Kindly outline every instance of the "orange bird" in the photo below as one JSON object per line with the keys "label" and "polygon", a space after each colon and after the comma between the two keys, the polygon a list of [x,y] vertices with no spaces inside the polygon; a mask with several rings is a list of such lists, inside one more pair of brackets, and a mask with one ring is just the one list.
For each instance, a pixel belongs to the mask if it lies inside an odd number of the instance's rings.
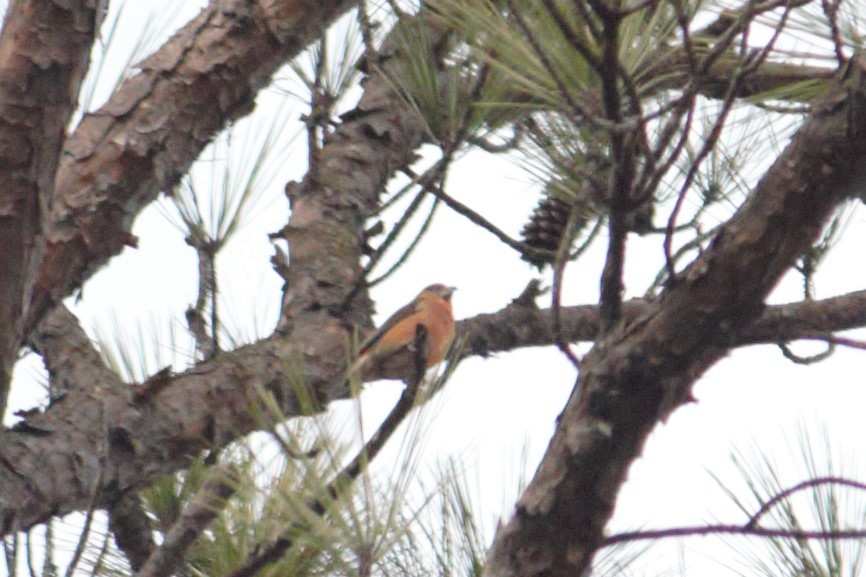
{"label": "orange bird", "polygon": [[419,354],[416,345],[423,342],[424,350],[420,352],[425,360],[425,369],[429,369],[442,361],[448,352],[454,337],[455,325],[450,297],[456,288],[434,283],[422,290],[414,300],[397,311],[361,345],[357,359],[348,370],[348,374],[360,374],[362,382],[384,379],[400,379],[408,382],[414,378]]}

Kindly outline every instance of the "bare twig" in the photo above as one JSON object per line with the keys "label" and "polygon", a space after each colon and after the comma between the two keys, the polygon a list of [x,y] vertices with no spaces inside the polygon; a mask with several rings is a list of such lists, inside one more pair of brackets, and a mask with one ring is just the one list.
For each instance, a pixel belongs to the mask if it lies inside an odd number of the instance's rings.
{"label": "bare twig", "polygon": [[386,0],[387,3],[396,16],[400,19],[407,17],[407,12],[400,5],[397,0]]}
{"label": "bare twig", "polygon": [[552,308],[554,332],[554,336],[557,346],[577,370],[580,366],[580,361],[571,349],[563,334],[561,318],[561,298],[564,270],[569,256],[571,241],[581,221],[576,205],[573,204],[566,230],[561,239],[554,268],[554,272],[552,292]]}
{"label": "bare twig", "polygon": [[836,485],[866,491],[866,484],[848,479],[833,477],[821,477],[804,481],[777,493],[759,508],[746,524],[742,525],[723,524],[662,529],[645,531],[625,532],[609,536],[602,541],[601,547],[608,547],[619,543],[643,540],[656,540],[666,538],[729,534],[744,536],[755,536],[771,538],[807,539],[866,539],[866,529],[826,531],[812,531],[796,529],[775,529],[758,527],[758,523],[765,514],[788,497],[803,490],[826,485]]}
{"label": "bare twig", "polygon": [[835,351],[835,344],[829,340],[827,340],[828,345],[826,350],[813,355],[804,356],[798,355],[791,350],[790,346],[786,343],[781,343],[778,345],[784,357],[795,364],[802,365],[812,365],[823,361],[830,357]]}
{"label": "bare twig", "polygon": [[826,485],[837,485],[845,487],[858,489],[866,491],[866,484],[844,478],[834,477],[821,477],[801,482],[778,493],[760,507],[760,508],[749,520],[745,526],[750,529],[756,527],[761,517],[783,500],[800,491],[811,488]]}
{"label": "bare twig", "polygon": [[378,55],[374,39],[374,32],[376,25],[371,21],[368,7],[367,0],[359,0],[357,10],[357,19],[365,49],[364,59],[376,59]]}
{"label": "bare twig", "polygon": [[843,49],[843,43],[838,23],[838,11],[840,4],[840,0],[821,0],[822,8],[828,20],[830,28],[831,36],[837,61],[839,66],[843,66],[847,63],[848,59],[844,54]]}
{"label": "bare twig", "polygon": [[100,575],[104,573],[104,569],[105,561],[109,553],[110,549],[111,536],[110,532],[106,532],[103,536],[102,540],[102,544],[95,556],[93,560],[91,572],[92,576]]}
{"label": "bare twig", "polygon": [[[669,217],[663,246],[669,278],[675,278],[671,249],[673,234],[678,216],[687,192],[703,161],[707,157],[717,144],[740,87],[747,75],[759,68],[772,50],[786,24],[791,8],[787,5],[772,36],[757,55],[747,56],[748,46],[747,42],[748,36],[744,31],[741,41],[740,52],[740,64],[729,84],[723,102],[722,108],[700,150],[691,163],[677,198],[676,204]],[[747,23],[751,21],[751,15],[747,13],[744,17]],[[744,30],[749,30],[747,25]]]}
{"label": "bare twig", "polygon": [[487,137],[473,137],[468,140],[469,144],[476,146],[486,152],[493,154],[498,154],[508,152],[517,148],[521,143],[525,135],[526,129],[524,123],[519,123],[512,126],[513,134],[502,143],[497,143],[491,142]]}
{"label": "bare twig", "polygon": [[[647,156],[648,161],[661,157],[662,153],[670,144],[677,132],[681,135],[662,165],[651,172],[652,161],[645,164],[638,188],[640,198],[646,198],[654,192],[662,178],[679,157],[687,141],[694,113],[695,99],[711,69],[726,53],[738,35],[748,27],[754,17],[763,12],[774,9],[780,5],[794,6],[803,4],[812,0],[797,0],[797,2],[772,2],[760,4],[748,2],[740,9],[726,12],[710,25],[690,36],[684,31],[685,49],[689,71],[689,80],[677,102],[673,106],[674,114],[661,130],[654,153]],[[699,63],[696,59],[694,44],[706,44],[711,38],[717,41]],[[732,81],[728,83],[725,99],[727,103],[730,98],[730,89],[739,88],[743,83]],[[743,74],[743,48],[737,63],[737,69],[733,75]],[[680,9],[678,13],[681,29],[687,26],[685,13]],[[678,130],[683,117],[685,115],[685,126]],[[685,193],[681,191],[677,202],[682,202],[681,198]],[[675,207],[673,213],[678,214],[679,208]]]}
{"label": "bare twig", "polygon": [[[54,524],[52,520],[45,524],[45,531],[43,557],[42,576],[52,576],[58,574],[56,562],[54,556],[56,551],[54,537]],[[32,577],[37,577],[34,573]]]}
{"label": "bare twig", "polygon": [[[197,234],[193,232],[186,237],[187,244],[194,248],[197,256],[199,273],[198,292],[195,306],[187,309],[186,316],[188,327],[195,340],[196,349],[201,353],[204,359],[210,359],[214,357],[219,349],[218,330],[217,294],[216,255],[221,247],[221,243],[208,239],[205,233]],[[208,332],[205,320],[207,304],[211,304],[210,317],[210,332]]]}
{"label": "bare twig", "polygon": [[384,280],[401,266],[407,255],[415,248],[431,222],[435,205],[431,211],[421,229],[402,257],[384,273],[372,281],[366,281],[369,275],[395,241],[417,211],[430,188],[437,178],[440,178],[446,168],[446,159],[442,158],[420,175],[419,175],[407,167],[403,170],[412,180],[396,195],[401,196],[417,184],[421,187],[409,205],[403,212],[400,218],[393,226],[386,237],[375,250],[362,270],[357,283],[344,299],[341,309],[347,307],[353,300],[361,289],[367,288]]}
{"label": "bare twig", "polygon": [[[625,212],[629,207],[629,200],[635,168],[635,160],[631,140],[619,133],[609,133],[613,171],[605,196],[609,209],[609,242],[607,256],[602,274],[600,302],[603,322],[603,330],[609,330],[619,318],[621,309],[623,286],[622,279],[624,268],[626,238],[628,231],[625,221]],[[617,80],[620,67],[618,54],[619,46],[618,34],[619,20],[614,18],[604,20],[602,67],[600,72],[602,88],[602,99],[607,119],[616,124],[620,124],[622,120],[622,100]]]}
{"label": "bare twig", "polygon": [[103,475],[104,467],[101,467],[99,475],[94,479],[91,500],[86,513],[84,521],[75,550],[65,572],[65,577],[72,577],[85,550],[90,533],[90,530],[96,508],[96,502]]}
{"label": "bare twig", "polygon": [[486,230],[495,236],[502,242],[509,247],[523,255],[542,254],[547,254],[547,251],[536,249],[512,238],[482,215],[449,195],[438,186],[435,186],[430,189],[435,196],[443,201],[446,205],[457,213],[465,217],[475,224]]}
{"label": "bare twig", "polygon": [[666,538],[719,535],[725,534],[729,535],[750,536],[773,538],[808,539],[827,539],[831,540],[854,539],[866,539],[866,529],[830,531],[814,531],[787,529],[750,528],[742,525],[721,525],[713,525],[671,528],[648,531],[626,532],[616,534],[603,539],[599,548],[609,547],[620,543],[647,540],[658,540]]}
{"label": "bare twig", "polygon": [[407,167],[404,171],[412,180],[407,188],[416,185],[421,188],[415,197],[389,232],[386,237],[371,256],[369,261],[362,271],[361,277],[365,278],[372,270],[391,246],[420,206],[425,194],[436,181],[440,179],[447,167],[447,161],[443,158],[438,161],[419,175]]}
{"label": "bare twig", "polygon": [[832,345],[836,345],[861,350],[866,350],[866,341],[863,341],[849,338],[826,334],[804,334],[798,338],[802,340],[818,340],[826,342]]}

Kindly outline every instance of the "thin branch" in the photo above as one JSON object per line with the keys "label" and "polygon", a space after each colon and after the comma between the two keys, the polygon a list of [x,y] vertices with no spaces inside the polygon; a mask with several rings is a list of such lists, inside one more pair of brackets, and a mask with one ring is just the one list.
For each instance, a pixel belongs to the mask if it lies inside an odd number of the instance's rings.
{"label": "thin branch", "polygon": [[844,44],[841,35],[838,22],[838,12],[841,0],[821,0],[822,8],[828,20],[834,49],[838,64],[841,67],[847,63],[848,59],[844,54],[843,49]]}
{"label": "thin branch", "polygon": [[[687,141],[695,108],[695,98],[711,76],[710,71],[728,52],[737,35],[747,28],[753,17],[767,9],[767,3],[757,6],[750,2],[741,8],[724,13],[717,21],[692,36],[705,43],[709,38],[718,40],[699,65],[688,56],[694,51],[691,45],[686,46],[686,55],[690,74],[682,95],[674,107],[674,114],[662,129],[654,152],[648,156],[639,181],[639,198],[648,198],[657,188],[662,178],[680,155]],[[681,123],[683,116],[686,118],[685,125],[679,132],[680,138],[661,167],[652,172],[648,171],[669,145]],[[731,82],[730,78],[737,75],[742,70],[742,48],[741,55],[736,59],[737,67],[734,72],[721,75],[722,81],[730,88],[739,88],[741,82]],[[725,98],[726,102],[730,98],[728,89]],[[680,208],[675,208],[673,212],[678,213]],[[743,96],[735,91],[734,96]],[[690,36],[684,35],[686,42]],[[774,1],[772,10],[777,6]]]}
{"label": "thin branch", "polygon": [[137,493],[133,494],[125,494],[108,508],[109,522],[109,530],[114,536],[117,547],[126,557],[133,571],[140,570],[156,548],[150,519],[142,506]]}
{"label": "thin branch", "polygon": [[[691,251],[696,251],[699,255],[704,249],[704,244],[708,242],[718,231],[721,225],[717,225],[706,231],[696,230],[696,234],[676,250],[671,257],[671,264],[674,269],[678,261],[685,256]],[[645,295],[648,297],[658,290],[667,280],[672,279],[669,275],[670,268],[666,262],[653,281],[646,290]],[[674,232],[679,232],[695,225],[693,223],[686,223],[675,228]],[[652,231],[652,232],[666,234],[667,227]]]}
{"label": "thin branch", "polygon": [[50,519],[44,526],[45,532],[43,551],[42,577],[50,577],[58,575],[57,566],[54,556],[56,552],[54,537],[54,520]]}
{"label": "thin branch", "polygon": [[95,577],[104,574],[103,568],[104,568],[106,558],[109,554],[110,549],[111,535],[110,531],[103,534],[102,545],[99,549],[92,564],[91,577]]}
{"label": "thin branch", "polygon": [[399,3],[398,0],[386,0],[386,2],[391,9],[394,13],[397,18],[400,19],[409,17],[409,13],[407,13]]}
{"label": "thin branch", "polygon": [[430,190],[435,196],[443,201],[446,205],[457,213],[465,217],[473,223],[486,230],[495,236],[506,245],[522,255],[530,255],[534,254],[543,255],[548,255],[547,251],[537,249],[523,243],[512,238],[485,217],[449,195],[438,186],[433,186]]}
{"label": "thin branch", "polygon": [[[672,114],[660,131],[660,135],[653,150],[644,155],[646,159],[636,186],[637,194],[633,202],[641,202],[647,200],[654,194],[662,180],[679,157],[688,140],[696,106],[696,96],[701,85],[692,76],[681,96],[654,113],[659,115],[669,109]],[[668,149],[678,133],[679,137],[659,167],[659,161],[664,151]],[[650,119],[654,114],[644,116],[644,122]]]}
{"label": "thin branch", "polygon": [[[323,492],[328,498],[317,497],[307,503],[307,508],[317,517],[324,517],[328,511],[328,503],[339,500],[372,460],[379,454],[384,446],[415,405],[424,375],[428,335],[423,325],[417,325],[416,330],[414,349],[414,376],[407,384],[397,402],[375,432],[351,461],[324,487]],[[240,566],[225,577],[250,577],[264,567],[280,559],[295,543],[294,533],[300,530],[309,530],[301,522],[292,524],[281,536],[266,543],[258,544],[251,555],[246,558]]]}
{"label": "thin branch", "polygon": [[104,467],[100,467],[100,473],[94,481],[92,497],[86,513],[84,523],[74,552],[65,572],[65,577],[72,577],[85,550],[90,533],[90,530],[96,508],[97,498],[102,482]]}
{"label": "thin branch", "polygon": [[239,475],[232,465],[219,465],[213,469],[211,476],[205,481],[201,488],[186,504],[178,520],[166,534],[163,542],[153,553],[135,577],[160,577],[174,573],[183,561],[187,550],[210,524],[224,506],[227,500],[235,493]]}
{"label": "thin branch", "polygon": [[482,94],[489,75],[490,67],[489,63],[484,61],[479,72],[472,76],[473,82],[472,89],[467,100],[466,108],[460,120],[458,127],[453,136],[449,135],[450,142],[447,142],[443,148],[444,156],[448,161],[449,166],[455,154],[461,146],[471,139],[470,128],[471,130],[471,122],[475,106],[482,98]]}
{"label": "thin branch", "polygon": [[[608,330],[619,320],[622,301],[625,250],[628,231],[625,220],[635,169],[635,160],[632,139],[618,133],[610,133],[610,155],[613,164],[611,177],[605,196],[609,210],[609,241],[607,255],[602,274],[600,300],[604,332]],[[591,3],[603,19],[602,66],[600,72],[602,99],[606,118],[614,124],[620,124],[622,120],[622,97],[617,79],[620,75],[619,48],[619,18],[609,14],[603,2]]]}
{"label": "thin branch", "polygon": [[806,480],[780,492],[764,503],[756,513],[751,516],[745,527],[751,529],[756,527],[761,517],[765,515],[771,509],[785,499],[796,493],[807,489],[825,485],[836,485],[866,491],[866,484],[848,479],[836,477],[820,477],[818,478]]}
{"label": "thin branch", "polygon": [[[186,223],[192,232],[186,237],[186,243],[195,249],[198,262],[198,291],[195,306],[187,309],[186,314],[187,326],[195,341],[195,346],[204,359],[211,359],[219,352],[218,331],[216,255],[221,247],[222,243],[209,239],[206,232],[196,233],[200,228],[190,221]],[[209,303],[211,307],[210,314],[210,332],[205,321],[206,308]]]}
{"label": "thin branch", "polygon": [[[85,550],[90,533],[90,529],[101,492],[107,464],[107,455],[109,448],[109,428],[107,420],[107,408],[104,402],[99,408],[100,417],[99,424],[102,439],[98,446],[99,452],[98,456],[99,464],[97,473],[90,486],[90,498],[86,512],[84,523],[75,550],[66,570],[65,577],[72,577]],[[54,545],[46,542],[46,564],[48,559],[47,554]],[[50,529],[50,522],[45,528]]]}
{"label": "thin branch", "polygon": [[[367,281],[367,277],[394,243],[421,205],[424,198],[435,180],[440,177],[446,167],[447,159],[443,157],[419,175],[407,166],[402,171],[412,179],[409,183],[399,191],[376,212],[381,212],[399,197],[401,197],[415,185],[419,185],[420,189],[398,220],[392,227],[387,236],[370,256],[351,291],[343,298],[341,309],[347,308],[361,290],[383,281],[402,265],[404,258],[399,259],[384,273],[372,281]],[[413,250],[432,221],[433,211],[432,209],[420,231],[413,240],[403,257]]]}
{"label": "thin branch", "polygon": [[799,337],[800,340],[818,340],[826,342],[832,345],[836,345],[861,350],[866,350],[866,341],[854,339],[828,334],[804,334]]}
{"label": "thin branch", "polygon": [[[748,74],[759,68],[772,50],[781,33],[785,26],[791,10],[790,5],[787,5],[770,39],[755,57],[747,57],[748,43],[748,26],[745,27],[741,42],[739,66],[730,82],[724,98],[722,108],[700,150],[691,163],[677,198],[675,206],[668,220],[663,246],[668,274],[670,279],[675,278],[671,249],[672,241],[677,219],[687,192],[703,161],[717,145],[728,116],[733,106],[735,98],[740,86]],[[746,12],[745,18],[748,23],[751,19],[751,15]]]}
{"label": "thin branch", "polygon": [[828,345],[826,350],[822,352],[813,355],[805,356],[798,355],[792,351],[787,343],[781,343],[778,345],[784,357],[795,364],[807,366],[821,362],[831,357],[835,350],[835,344],[828,341]]}
{"label": "thin branch", "polygon": [[688,65],[689,74],[691,78],[697,77],[697,56],[696,56],[689,26],[690,22],[690,17],[684,0],[673,0],[672,5],[676,13],[678,26],[682,37],[682,45],[684,48]]}
{"label": "thin branch", "polygon": [[568,222],[560,242],[554,268],[553,285],[551,298],[553,319],[554,336],[557,346],[576,369],[580,369],[580,361],[572,350],[564,336],[562,328],[561,301],[562,287],[565,267],[568,260],[572,240],[582,222],[576,203],[573,203]]}
{"label": "thin branch", "polygon": [[753,527],[752,528],[742,525],[722,525],[714,525],[670,528],[650,531],[625,532],[612,535],[602,540],[600,548],[609,547],[621,543],[648,540],[658,540],[667,538],[720,535],[754,536],[772,538],[840,540],[845,539],[866,539],[866,529],[831,531],[814,531],[787,529],[772,529]]}
{"label": "thin branch", "polygon": [[488,137],[483,136],[473,137],[468,140],[469,144],[477,147],[486,152],[493,154],[499,154],[511,151],[519,147],[522,142],[526,132],[526,126],[522,123],[517,123],[512,126],[513,134],[502,143],[495,143],[490,141]]}
{"label": "thin branch", "polygon": [[378,59],[378,53],[375,46],[374,37],[374,31],[378,24],[374,24],[370,18],[367,0],[359,0],[357,11],[357,19],[365,49],[364,59]]}

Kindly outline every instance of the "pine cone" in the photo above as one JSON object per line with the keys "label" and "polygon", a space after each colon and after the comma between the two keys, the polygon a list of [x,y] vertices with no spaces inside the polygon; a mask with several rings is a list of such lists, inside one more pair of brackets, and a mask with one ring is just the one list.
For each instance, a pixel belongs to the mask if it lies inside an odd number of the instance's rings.
{"label": "pine cone", "polygon": [[567,228],[571,207],[569,203],[554,195],[549,195],[542,199],[534,210],[529,221],[524,227],[521,234],[525,244],[532,248],[549,251],[549,254],[534,254],[524,255],[524,259],[539,268],[548,263],[552,263]]}

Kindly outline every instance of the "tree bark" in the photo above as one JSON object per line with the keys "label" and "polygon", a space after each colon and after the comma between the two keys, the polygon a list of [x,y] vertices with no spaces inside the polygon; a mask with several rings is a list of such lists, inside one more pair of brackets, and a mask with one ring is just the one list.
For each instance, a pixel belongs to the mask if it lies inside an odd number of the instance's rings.
{"label": "tree bark", "polygon": [[33,292],[37,268],[44,255],[45,245],[41,220],[50,206],[53,193],[53,176],[56,172],[66,128],[77,105],[78,92],[88,68],[91,47],[95,37],[96,14],[91,3],[80,0],[61,2],[54,0],[37,0],[30,2],[11,2],[0,35],[0,111],[0,217],[0,343],[0,416],[5,413],[10,377],[25,332],[24,321]]}
{"label": "tree bark", "polygon": [[577,384],[560,418],[554,435],[534,477],[517,504],[513,517],[495,538],[485,572],[488,577],[581,576],[591,564],[630,464],[636,459],[653,427],[691,399],[691,385],[713,364],[727,354],[738,338],[763,313],[765,298],[781,277],[816,239],[833,210],[843,199],[863,192],[863,180],[856,168],[866,147],[866,88],[861,61],[853,60],[843,86],[815,110],[736,214],[723,226],[708,248],[632,323],[623,322],[601,338],[582,364]]}
{"label": "tree bark", "polygon": [[[330,358],[327,365],[306,364],[294,367],[283,359],[298,357],[296,340],[276,336],[229,353],[177,375],[161,373],[135,389],[122,384],[111,371],[100,375],[98,366],[85,363],[82,368],[58,367],[68,378],[66,395],[41,414],[28,415],[20,428],[0,432],[0,517],[4,534],[14,527],[24,529],[54,514],[85,510],[91,501],[89,491],[100,467],[104,467],[99,506],[108,506],[122,493],[145,487],[158,476],[183,469],[201,449],[218,446],[268,425],[249,411],[264,390],[278,395],[287,418],[301,414],[291,392],[290,382],[316,379],[331,370]],[[733,346],[794,340],[801,337],[866,325],[866,290],[825,300],[769,307],[760,318],[737,334],[729,335]],[[458,334],[466,337],[465,356],[484,355],[532,346],[548,346],[556,343],[551,310],[512,304],[497,313],[481,315],[458,322]],[[563,332],[570,341],[594,341],[599,330],[598,306],[566,307],[562,312]],[[70,359],[63,349],[51,353],[49,336],[59,332],[52,314],[44,323],[49,334],[39,333],[36,339],[51,368],[51,358]],[[654,315],[655,303],[630,301],[624,304],[624,322],[629,325]],[[90,356],[82,348],[74,348],[78,363]],[[104,457],[104,428],[110,445],[117,445]]]}
{"label": "tree bark", "polygon": [[55,193],[49,212],[43,216],[46,241],[45,256],[40,262],[23,332],[29,332],[55,303],[67,296],[125,246],[137,244],[130,231],[135,216],[162,191],[169,192],[208,143],[227,123],[251,112],[257,92],[267,85],[273,73],[318,37],[325,27],[356,3],[351,0],[272,0],[259,2],[215,0],[159,50],[140,65],[140,72],[126,81],[100,110],[85,117],[64,145],[64,154],[60,166],[45,174],[56,174]]}

